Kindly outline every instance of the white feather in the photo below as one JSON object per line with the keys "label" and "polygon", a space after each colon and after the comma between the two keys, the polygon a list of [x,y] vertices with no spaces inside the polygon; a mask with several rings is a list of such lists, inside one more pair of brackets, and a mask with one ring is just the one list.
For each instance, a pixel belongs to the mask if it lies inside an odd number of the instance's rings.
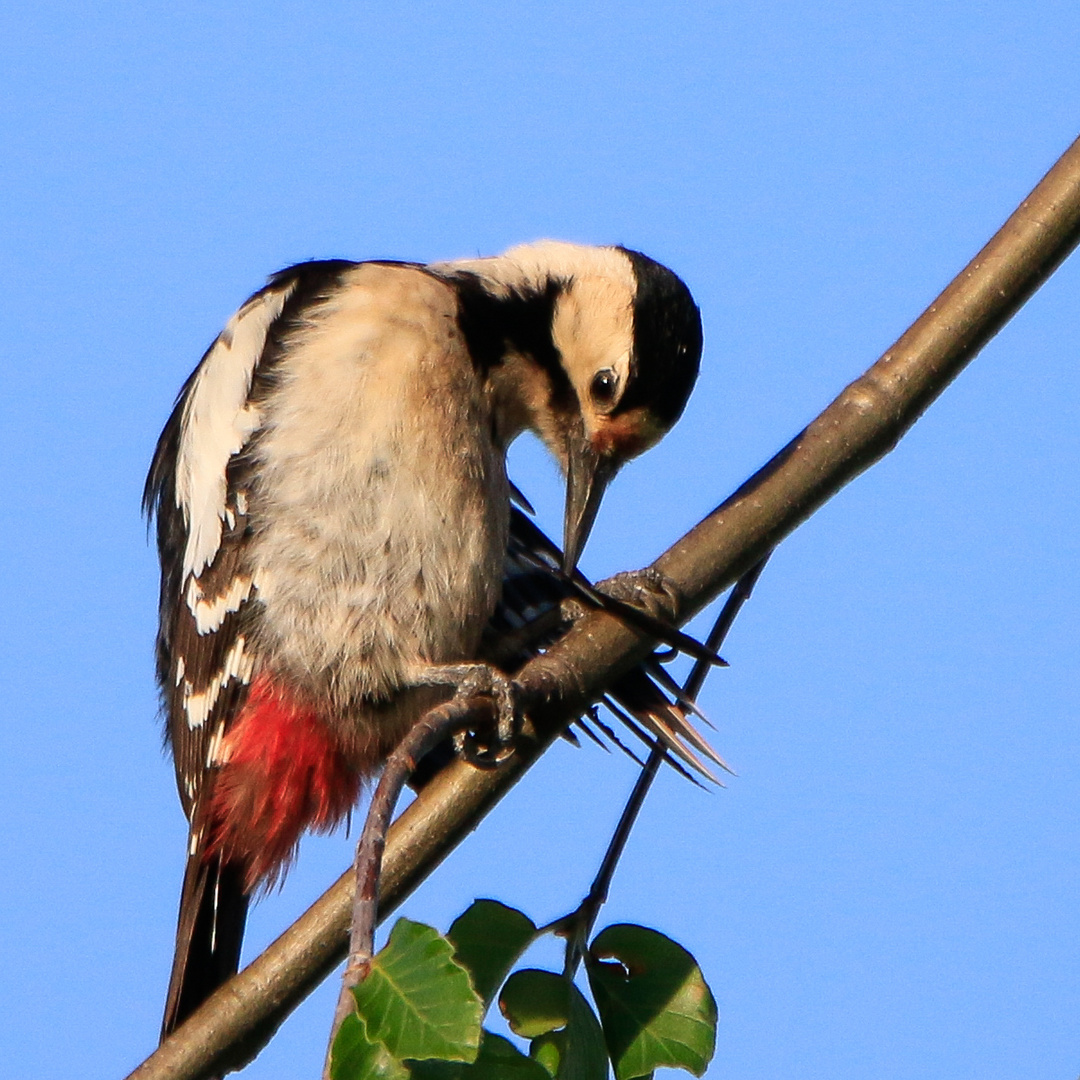
{"label": "white feather", "polygon": [[242,449],[260,422],[259,411],[247,404],[253,373],[263,351],[269,327],[280,314],[295,284],[265,291],[248,302],[231,319],[202,362],[185,403],[176,475],[176,501],[183,514],[188,533],[184,557],[182,581],[190,574],[198,575],[213,561],[221,541],[222,524],[226,516],[226,468],[231,457]]}
{"label": "white feather", "polygon": [[199,580],[193,576],[190,580],[186,592],[186,602],[195,620],[198,635],[205,635],[218,630],[227,614],[238,611],[251,592],[252,580],[250,576],[238,575],[231,583],[226,593],[211,600],[204,599]]}
{"label": "white feather", "polygon": [[243,683],[249,683],[253,668],[253,658],[245,653],[245,639],[243,635],[238,635],[225,658],[223,666],[205,690],[193,694],[192,683],[184,680],[183,705],[189,728],[194,729],[202,727],[211,713],[223,688],[234,678]]}

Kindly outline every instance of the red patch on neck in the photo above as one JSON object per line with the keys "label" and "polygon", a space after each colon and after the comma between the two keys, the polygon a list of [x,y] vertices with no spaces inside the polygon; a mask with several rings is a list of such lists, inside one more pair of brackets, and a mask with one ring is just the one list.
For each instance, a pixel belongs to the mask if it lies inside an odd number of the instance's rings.
{"label": "red patch on neck", "polygon": [[220,770],[215,783],[210,813],[211,835],[206,857],[219,856],[246,864],[245,886],[251,891],[261,884],[271,888],[294,858],[301,834],[307,830],[329,832],[347,816],[359,797],[360,775],[344,754],[339,741],[314,709],[301,705],[265,674],[254,680],[245,707],[222,742]]}
{"label": "red patch on neck", "polygon": [[636,456],[654,443],[661,435],[652,417],[641,407],[603,419],[592,437],[593,448],[603,455],[616,458],[620,462]]}

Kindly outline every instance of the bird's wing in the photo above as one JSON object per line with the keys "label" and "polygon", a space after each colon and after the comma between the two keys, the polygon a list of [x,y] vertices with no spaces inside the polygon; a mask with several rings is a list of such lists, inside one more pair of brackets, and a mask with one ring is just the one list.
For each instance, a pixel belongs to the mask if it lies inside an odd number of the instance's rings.
{"label": "bird's wing", "polygon": [[241,704],[252,663],[243,634],[253,606],[251,573],[245,561],[249,538],[248,507],[252,477],[247,452],[262,423],[261,399],[272,380],[285,338],[307,310],[353,263],[329,261],[306,263],[278,273],[234,314],[185,384],[158,443],[144,490],[144,510],[155,517],[162,573],[157,646],[158,674],[182,803],[191,818],[212,758],[213,746]]}
{"label": "bird's wing", "polygon": [[204,857],[218,746],[245,702],[254,664],[246,630],[258,613],[247,553],[249,541],[248,502],[254,480],[247,453],[262,421],[261,399],[274,378],[274,369],[290,331],[353,263],[335,261],[302,264],[279,273],[231,318],[182,389],[157,446],[144,490],[144,510],[155,517],[162,573],[157,644],[157,671],[181,800],[191,827],[174,965],[165,1022],[166,1033],[182,1021],[189,1008],[236,970],[247,902],[240,872]]}

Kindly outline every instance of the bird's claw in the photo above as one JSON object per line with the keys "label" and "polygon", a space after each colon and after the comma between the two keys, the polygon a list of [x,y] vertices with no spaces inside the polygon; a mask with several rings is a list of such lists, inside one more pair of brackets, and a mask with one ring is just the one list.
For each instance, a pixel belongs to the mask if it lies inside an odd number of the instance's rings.
{"label": "bird's claw", "polygon": [[511,679],[487,665],[478,665],[459,686],[454,698],[463,702],[480,695],[492,697],[495,712],[494,739],[486,731],[482,736],[467,727],[453,735],[456,755],[476,767],[491,768],[499,766],[512,755],[519,727],[513,683]]}
{"label": "bird's claw", "polygon": [[670,621],[678,606],[678,591],[674,582],[654,568],[649,567],[640,570],[621,572],[598,583],[596,589],[615,599],[639,608],[655,618]]}

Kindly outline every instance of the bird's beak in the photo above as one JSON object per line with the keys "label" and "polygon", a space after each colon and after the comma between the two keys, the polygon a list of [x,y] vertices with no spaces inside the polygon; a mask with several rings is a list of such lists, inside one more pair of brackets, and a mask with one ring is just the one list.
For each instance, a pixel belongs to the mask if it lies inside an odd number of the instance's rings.
{"label": "bird's beak", "polygon": [[564,521],[563,568],[566,573],[572,574],[593,525],[604,493],[616,470],[612,461],[594,449],[583,430],[578,430],[570,439],[567,467],[567,485]]}

